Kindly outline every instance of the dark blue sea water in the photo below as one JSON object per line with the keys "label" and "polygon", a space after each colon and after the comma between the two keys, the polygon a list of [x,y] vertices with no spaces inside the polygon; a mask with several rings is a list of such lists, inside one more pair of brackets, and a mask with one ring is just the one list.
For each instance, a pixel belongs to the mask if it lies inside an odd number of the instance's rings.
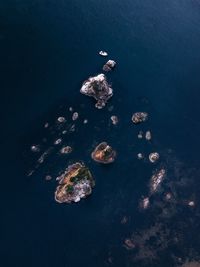
{"label": "dark blue sea water", "polygon": [[[187,261],[198,261],[200,257],[200,211],[199,184],[200,170],[199,166],[200,132],[200,92],[200,1],[194,0],[159,1],[145,0],[83,0],[39,0],[28,1],[18,0],[0,1],[0,55],[1,159],[1,203],[2,209],[0,222],[1,228],[0,266],[5,267],[95,267],[105,266],[124,267],[144,266],[153,267],[178,266]],[[96,186],[91,196],[77,204],[59,204],[54,201],[54,192],[57,184],[55,178],[71,163],[82,159],[91,170],[96,181]],[[103,49],[109,52],[109,57],[117,61],[116,69],[107,75],[115,94],[103,111],[95,109],[93,100],[79,93],[82,82],[90,76],[100,73],[105,60],[98,55],[98,51]],[[63,137],[63,143],[73,146],[73,152],[67,156],[60,156],[53,143],[62,133],[55,125],[57,116],[65,116],[71,125],[69,106],[79,112],[80,118],[76,123],[76,131]],[[149,180],[154,170],[161,167],[166,168],[167,175],[160,191],[150,199],[150,208],[144,212],[139,209],[138,204],[142,196],[147,196]],[[118,156],[114,164],[102,167],[91,160],[90,155],[96,144],[104,140],[109,142],[117,151]],[[137,128],[131,122],[131,114],[137,111],[148,111],[150,120]],[[139,130],[151,130],[153,138],[149,143],[143,140],[138,140],[137,135]],[[148,152],[159,151],[161,158],[157,165],[150,164],[147,159]],[[35,168],[38,156],[54,146],[49,156],[40,167]],[[125,238],[132,238],[137,248],[128,251],[123,245]],[[31,144],[41,144],[41,153],[37,155],[30,152]],[[110,116],[114,114],[119,117],[119,125],[115,127],[110,124]],[[171,192],[173,196],[171,203],[165,200],[165,192]],[[145,153],[146,159],[140,162],[136,157],[139,152]],[[195,207],[191,208],[187,205],[189,200],[195,201]],[[48,173],[54,178],[50,182],[44,179]],[[43,127],[48,120],[50,126],[50,130]],[[32,176],[26,176],[31,169],[35,170]],[[86,126],[82,122],[85,117],[89,120]],[[128,223],[121,223],[125,215]],[[113,106],[112,112],[107,109]]]}

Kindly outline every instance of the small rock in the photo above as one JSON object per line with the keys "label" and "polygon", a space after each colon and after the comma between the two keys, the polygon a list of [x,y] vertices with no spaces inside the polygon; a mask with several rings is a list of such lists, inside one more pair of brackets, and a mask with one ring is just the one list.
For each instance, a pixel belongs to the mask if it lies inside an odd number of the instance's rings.
{"label": "small rock", "polygon": [[44,128],[48,128],[49,127],[49,123],[47,121],[44,125]]}
{"label": "small rock", "polygon": [[193,201],[189,201],[188,204],[188,206],[193,207],[195,206],[195,202]]}
{"label": "small rock", "polygon": [[35,153],[38,152],[40,152],[40,148],[39,145],[32,145],[31,147],[31,151]]}
{"label": "small rock", "polygon": [[143,137],[143,132],[141,131],[139,131],[138,135],[138,139],[142,139]]}
{"label": "small rock", "polygon": [[61,138],[57,139],[54,143],[56,145],[60,144],[62,141],[62,139]]}
{"label": "small rock", "polygon": [[49,175],[46,175],[45,180],[48,181],[52,179],[53,178]]}
{"label": "small rock", "polygon": [[172,194],[169,192],[168,191],[165,195],[165,200],[168,201],[172,199]]}
{"label": "small rock", "polygon": [[149,158],[150,162],[154,163],[158,160],[160,156],[159,157],[159,153],[155,152],[151,153],[150,152]]}
{"label": "small rock", "polygon": [[105,51],[101,50],[100,52],[99,50],[99,55],[100,55],[104,57],[108,56],[108,53]]}
{"label": "small rock", "polygon": [[117,116],[113,115],[112,117],[111,115],[111,120],[113,125],[117,125],[119,121]]}
{"label": "small rock", "polygon": [[147,197],[143,198],[140,202],[140,208],[143,209],[147,209],[149,207],[150,203],[149,199],[150,198]]}
{"label": "small rock", "polygon": [[152,136],[150,131],[147,131],[145,135],[146,140],[149,140],[147,141],[151,140]]}
{"label": "small rock", "polygon": [[137,158],[141,160],[141,159],[145,158],[144,157],[142,153],[138,153],[137,156]]}
{"label": "small rock", "polygon": [[72,147],[68,146],[64,147],[60,150],[61,155],[62,154],[68,154],[72,152]]}
{"label": "small rock", "polygon": [[62,123],[66,121],[65,117],[58,117],[57,120],[59,123]]}

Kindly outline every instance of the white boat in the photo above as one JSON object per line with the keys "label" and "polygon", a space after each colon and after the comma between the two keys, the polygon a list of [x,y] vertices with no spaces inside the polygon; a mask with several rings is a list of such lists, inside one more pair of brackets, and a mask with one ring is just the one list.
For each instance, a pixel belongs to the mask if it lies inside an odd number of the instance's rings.
{"label": "white boat", "polygon": [[104,57],[108,56],[108,53],[106,51],[102,51],[102,49],[99,53],[99,55],[104,56]]}

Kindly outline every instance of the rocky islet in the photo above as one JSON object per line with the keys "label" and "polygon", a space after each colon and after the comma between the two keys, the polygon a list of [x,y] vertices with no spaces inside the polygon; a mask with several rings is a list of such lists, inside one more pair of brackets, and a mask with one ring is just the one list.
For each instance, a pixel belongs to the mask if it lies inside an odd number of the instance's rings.
{"label": "rocky islet", "polygon": [[90,97],[94,97],[97,102],[95,106],[96,108],[101,109],[105,106],[107,102],[113,95],[113,91],[112,87],[108,84],[106,77],[104,74],[98,74],[98,75],[93,77],[89,77],[85,82],[84,81],[80,90],[81,93]]}
{"label": "rocky islet", "polygon": [[79,162],[69,166],[68,167],[64,173],[59,177],[58,176],[59,184],[56,189],[55,194],[55,200],[59,203],[66,203],[79,202],[81,199],[86,197],[92,193],[92,188],[93,188],[95,184],[94,180],[90,171],[83,163]]}

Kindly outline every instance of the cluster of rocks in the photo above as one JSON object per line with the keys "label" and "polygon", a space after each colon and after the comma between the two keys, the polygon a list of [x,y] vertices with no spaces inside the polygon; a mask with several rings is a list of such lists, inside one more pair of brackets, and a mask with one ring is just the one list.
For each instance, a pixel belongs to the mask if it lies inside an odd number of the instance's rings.
{"label": "cluster of rocks", "polygon": [[[60,203],[66,203],[77,202],[91,193],[94,185],[94,181],[90,172],[82,163],[78,162],[76,164],[70,165],[64,173],[59,178],[59,184],[55,192],[55,200]],[[98,75],[91,77],[84,81],[80,90],[81,93],[90,97],[93,97],[97,102],[95,106],[96,108],[100,109],[104,107],[109,99],[113,96],[113,91],[112,87],[108,84],[106,76],[103,74],[98,74]],[[105,142],[101,142],[94,150],[91,154],[91,157],[97,162],[101,163],[106,164],[114,162],[116,156],[116,152],[112,148],[112,147]],[[103,71],[109,71],[115,68],[116,62],[113,60],[108,60],[103,67]],[[69,146],[61,148],[60,153],[65,154],[71,153],[73,149]],[[118,122],[118,117],[113,115],[110,119],[115,126]],[[72,122],[78,119],[79,115],[76,111],[72,115]],[[60,123],[64,123],[66,121],[64,117],[60,117],[56,120]],[[54,142],[54,144],[60,144],[62,141],[61,137]],[[107,56],[107,52],[101,51],[98,53],[102,56]],[[70,106],[70,112],[73,112],[73,108]],[[88,122],[86,119],[82,122],[85,124]]]}
{"label": "cluster of rocks", "polygon": [[137,112],[133,114],[132,117],[132,121],[134,124],[138,124],[142,122],[145,122],[148,118],[148,113],[144,112]]}
{"label": "cluster of rocks", "polygon": [[[66,170],[59,178],[59,184],[56,189],[55,194],[55,200],[60,203],[66,203],[77,202],[91,193],[95,183],[89,170],[83,163],[78,162],[69,166]],[[79,92],[90,97],[93,97],[96,101],[95,108],[101,109],[105,106],[107,102],[113,95],[113,90],[110,84],[109,84],[105,75],[101,73],[95,76],[91,77],[84,81]],[[91,153],[92,160],[102,164],[109,164],[114,162],[116,158],[116,151],[106,142],[100,142]],[[150,181],[150,190],[151,194],[155,192],[162,181],[166,171],[162,169],[159,171],[155,172]],[[135,124],[139,124],[148,120],[148,113],[143,111],[133,113],[131,120]],[[113,60],[108,60],[103,67],[103,71],[107,72],[113,70],[117,63]],[[145,132],[139,130],[138,137],[140,139],[144,138],[148,141],[151,141],[152,135],[149,130]],[[159,159],[159,153],[155,152],[150,153],[148,158],[151,163],[156,163]],[[61,154],[68,154],[72,152],[72,147],[68,145],[63,147],[59,150]],[[71,106],[68,110],[72,113],[71,118],[72,121],[76,121],[79,117],[78,112],[75,112]],[[144,197],[141,202],[141,206],[145,209],[149,206],[149,197]],[[66,118],[62,116],[56,118],[60,128],[65,124]],[[63,129],[62,134],[75,131],[75,124],[71,124],[69,129]],[[119,121],[118,117],[113,114],[110,118],[112,124],[117,125]],[[60,137],[54,141],[54,145],[60,145],[62,142],[62,138]],[[34,145],[30,148],[34,152],[39,152],[39,146]],[[144,157],[143,153],[138,153],[138,159],[143,159]],[[103,56],[107,56],[107,52],[101,51],[98,53]],[[40,158],[41,163],[46,156],[45,152]],[[49,127],[49,123],[45,123],[45,128]],[[50,180],[50,176],[46,175],[46,180]],[[87,119],[85,119],[82,124],[87,124]],[[126,245],[131,246],[129,242],[127,240]]]}
{"label": "cluster of rocks", "polygon": [[145,132],[147,133],[143,133],[143,131],[139,131],[138,135],[138,139],[142,139],[143,137],[144,136],[146,140],[150,141],[152,139],[152,135],[150,131],[149,130]]}
{"label": "cluster of rocks", "polygon": [[[149,197],[157,191],[165,176],[166,171],[164,171],[166,170],[162,168],[157,170],[156,170],[154,174],[152,176],[149,183],[149,196],[144,197],[140,200],[139,207],[142,209],[146,209],[148,208],[150,204],[150,200]],[[146,112],[137,112],[132,115],[132,122],[135,124],[139,124],[143,122],[147,121],[148,117],[148,113]],[[149,131],[144,132],[140,130],[137,136],[138,136],[138,139],[142,139],[143,137],[148,141],[149,141],[153,138],[152,137],[151,131],[147,130]],[[148,158],[149,162],[154,163],[155,163],[159,160],[160,156],[158,152],[151,152],[148,156]],[[137,156],[138,159],[141,160],[145,158],[144,154],[142,153],[138,153]]]}

